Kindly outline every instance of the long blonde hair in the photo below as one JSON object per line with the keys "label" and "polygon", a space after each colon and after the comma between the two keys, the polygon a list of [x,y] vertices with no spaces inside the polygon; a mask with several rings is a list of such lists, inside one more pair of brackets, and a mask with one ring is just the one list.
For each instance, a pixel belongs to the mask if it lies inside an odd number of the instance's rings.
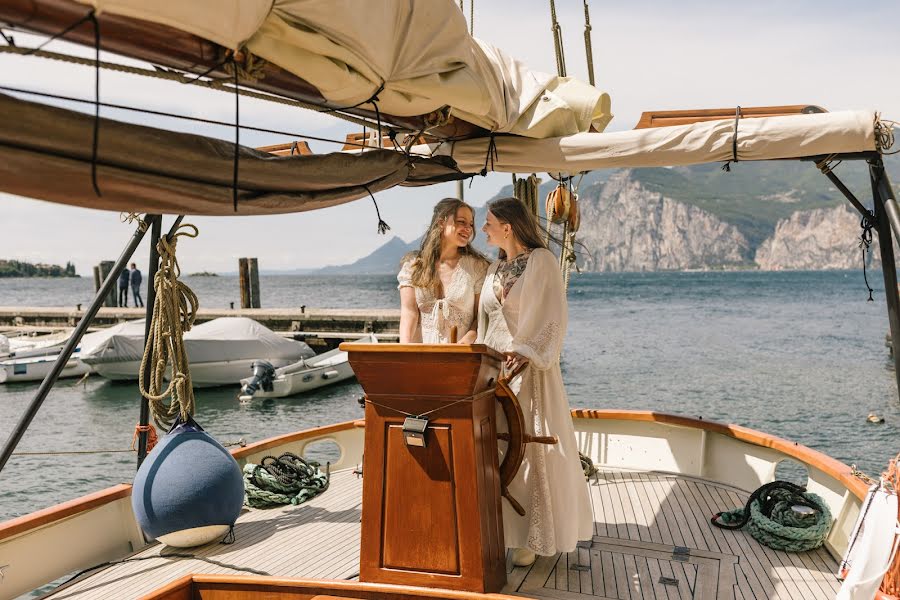
{"label": "long blonde hair", "polygon": [[[431,290],[436,297],[441,295],[441,284],[437,268],[437,264],[440,257],[443,231],[448,219],[455,219],[458,209],[465,208],[471,211],[474,219],[475,211],[471,206],[461,200],[454,198],[444,198],[435,205],[431,222],[424,236],[419,250],[406,254],[401,262],[413,261],[411,279],[413,286]],[[471,256],[486,263],[487,259],[479,252],[472,247],[471,240],[467,245],[459,249],[460,254]],[[472,240],[475,236],[475,231],[473,227]]]}
{"label": "long blonde hair", "polygon": [[[494,199],[487,203],[487,209],[502,223],[509,224],[515,237],[527,248],[531,249],[540,248],[547,248],[547,244],[541,234],[537,219],[533,215],[520,200],[514,197]],[[501,260],[506,258],[505,253],[501,248],[498,255]]]}

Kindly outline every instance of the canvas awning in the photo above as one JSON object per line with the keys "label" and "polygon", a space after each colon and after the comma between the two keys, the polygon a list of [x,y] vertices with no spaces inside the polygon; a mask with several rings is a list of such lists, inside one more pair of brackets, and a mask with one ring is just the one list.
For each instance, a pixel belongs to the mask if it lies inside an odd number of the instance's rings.
{"label": "canvas awning", "polygon": [[103,12],[131,17],[179,29],[233,49],[243,48],[312,84],[328,101],[349,108],[377,96],[380,112],[401,116],[424,115],[448,105],[453,116],[490,130],[537,138],[568,135],[591,130],[602,131],[611,119],[610,96],[581,81],[535,72],[498,49],[469,35],[464,15],[453,0],[380,0],[361,4],[356,0],[156,0],[77,0]]}
{"label": "canvas awning", "polygon": [[8,193],[89,208],[146,213],[208,215],[256,215],[307,211],[349,202],[397,185],[422,185],[461,177],[448,157],[410,159],[403,153],[391,150],[371,149],[361,154],[335,153],[319,155],[276,156],[245,147],[240,147],[237,212],[233,204],[234,144],[222,140],[102,119],[99,126],[97,173],[101,196],[96,196],[91,179],[93,116],[23,100],[0,94],[0,190]]}
{"label": "canvas awning", "polygon": [[[734,160],[735,119],[607,133],[582,133],[563,137],[536,139],[507,136],[495,136],[492,143],[490,138],[462,140],[451,144],[413,146],[412,151],[419,154],[452,157],[461,171],[475,174],[485,168],[500,172],[551,172],[574,173],[598,169],[679,166]],[[871,111],[845,111],[841,112],[740,119],[737,123],[736,157],[740,161],[800,158],[833,154],[876,151],[876,115]]]}

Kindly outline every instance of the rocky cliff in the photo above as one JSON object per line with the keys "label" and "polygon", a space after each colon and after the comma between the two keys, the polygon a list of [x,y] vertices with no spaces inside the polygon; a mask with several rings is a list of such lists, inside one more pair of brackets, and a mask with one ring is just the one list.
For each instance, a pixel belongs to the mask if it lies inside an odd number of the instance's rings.
{"label": "rocky cliff", "polygon": [[584,269],[590,271],[643,271],[738,267],[750,261],[751,249],[745,236],[734,226],[699,208],[667,198],[661,193],[650,191],[634,178],[631,169],[615,173],[604,185],[594,187],[582,194],[581,209],[581,226],[577,238],[585,247],[581,248]]}
{"label": "rocky cliff", "polygon": [[[773,235],[762,243],[756,251],[755,262],[761,270],[775,270],[855,269],[863,266],[859,241],[861,232],[859,214],[848,205],[831,208],[797,212],[789,218],[778,222]],[[877,248],[877,235],[874,239],[869,264],[880,265]]]}

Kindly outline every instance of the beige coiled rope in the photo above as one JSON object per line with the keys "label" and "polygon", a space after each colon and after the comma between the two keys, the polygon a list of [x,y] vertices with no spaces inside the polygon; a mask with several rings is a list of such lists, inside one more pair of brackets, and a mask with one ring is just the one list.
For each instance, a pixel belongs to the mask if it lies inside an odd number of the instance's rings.
{"label": "beige coiled rope", "polygon": [[[160,260],[159,267],[154,279],[155,298],[151,324],[139,375],[139,387],[142,395],[148,399],[151,414],[159,428],[168,429],[179,414],[183,422],[194,413],[194,397],[188,361],[183,340],[184,333],[190,330],[195,321],[199,304],[197,296],[189,287],[179,280],[180,269],[176,256],[176,247],[179,236],[194,238],[200,233],[195,225],[182,224],[173,235],[161,237],[157,245]],[[164,375],[171,363],[171,376],[168,386],[161,392]],[[152,356],[149,385],[144,379],[145,366]],[[165,399],[170,396],[172,401],[166,404]]]}

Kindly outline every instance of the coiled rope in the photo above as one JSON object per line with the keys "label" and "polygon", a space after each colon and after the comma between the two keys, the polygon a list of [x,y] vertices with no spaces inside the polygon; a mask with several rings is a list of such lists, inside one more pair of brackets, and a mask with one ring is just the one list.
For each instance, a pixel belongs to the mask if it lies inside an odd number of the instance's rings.
{"label": "coiled rope", "polygon": [[[820,496],[806,491],[804,487],[784,481],[775,481],[764,485],[752,493],[745,507],[715,514],[711,519],[711,524],[724,529],[740,529],[746,525],[751,535],[759,542],[773,549],[791,552],[803,552],[817,548],[822,545],[832,525],[832,517],[828,506]],[[812,508],[811,512],[800,512],[793,510],[796,505]]]}
{"label": "coiled rope", "polygon": [[243,470],[245,493],[245,504],[253,508],[258,508],[289,504],[298,505],[322,493],[328,488],[330,481],[330,463],[326,463],[326,471],[322,473],[317,462],[306,460],[292,453],[287,452],[278,457],[265,456],[260,464],[247,463]]}
{"label": "coiled rope", "polygon": [[[162,236],[157,245],[159,256],[159,268],[154,279],[155,297],[151,324],[139,373],[139,388],[142,395],[148,399],[150,412],[159,428],[169,429],[177,415],[185,422],[194,412],[194,397],[188,361],[183,339],[184,333],[190,330],[196,319],[199,301],[195,293],[186,285],[178,279],[181,272],[176,256],[176,247],[179,237],[197,238],[199,231],[193,224],[181,224],[172,236]],[[152,357],[153,362],[148,383],[144,380],[145,367]],[[167,387],[162,391],[164,375],[171,364],[171,377]],[[167,404],[165,400],[170,397],[171,401]]]}

